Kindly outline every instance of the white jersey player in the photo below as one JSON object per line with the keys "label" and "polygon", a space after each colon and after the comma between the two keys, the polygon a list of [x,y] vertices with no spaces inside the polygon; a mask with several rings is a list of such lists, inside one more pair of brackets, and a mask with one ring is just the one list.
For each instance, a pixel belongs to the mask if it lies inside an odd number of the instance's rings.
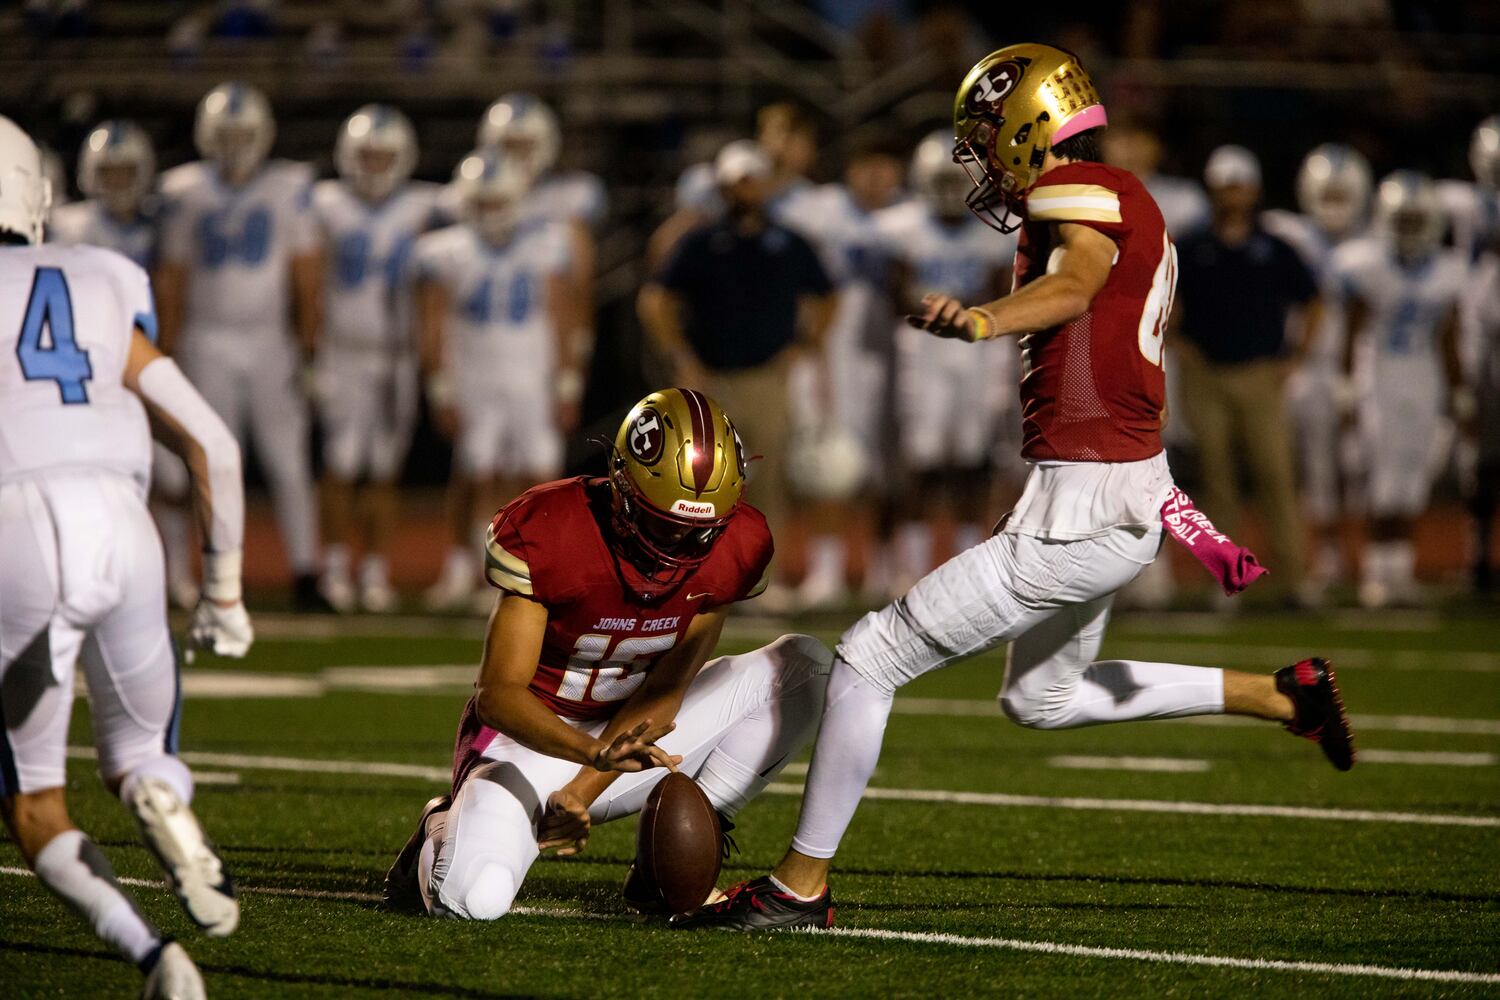
{"label": "white jersey player", "polygon": [[0,741],[0,810],[20,851],[42,882],[92,925],[96,933],[146,974],[145,996],[202,998],[203,980],[186,953],[149,923],[119,886],[104,855],[68,818],[64,795],[66,754],[76,666],[84,668],[101,778],[128,808],[188,915],[211,936],[226,936],[238,925],[238,907],[230,884],[191,811],[193,777],[175,753],[179,699],[160,545],[144,502],[151,457],[148,417],[175,445],[194,473],[199,521],[206,541],[204,599],[193,615],[194,641],[224,654],[244,656],[253,638],[239,593],[243,516],[239,453],[233,438],[180,372],[147,338],[155,312],[145,270],[112,250],[85,246],[39,245],[50,193],[35,144],[7,118],[0,120],[0,325],[11,346],[0,352],[0,646],[0,686],[6,702]]}
{"label": "white jersey player", "polygon": [[[897,536],[902,572],[913,581],[933,567],[931,526],[919,522],[940,497],[960,523],[954,546],[960,551],[982,541],[988,492],[978,481],[987,479],[995,443],[1018,418],[1009,412],[1019,378],[1019,358],[1013,343],[999,342],[975,347],[954,341],[937,341],[900,319],[896,329],[896,407],[900,452],[907,471],[915,476],[918,496]],[[998,236],[966,209],[964,198],[971,185],[965,171],[952,160],[952,140],[945,133],[926,136],[914,154],[909,177],[918,198],[881,213],[881,236],[893,263],[892,274],[897,310],[903,314],[914,311],[925,294],[947,294],[967,301],[994,298],[1000,293],[1017,244],[1013,236]]]}
{"label": "white jersey player", "polygon": [[1301,214],[1276,209],[1262,215],[1263,228],[1294,247],[1322,289],[1322,322],[1301,368],[1287,383],[1288,404],[1297,427],[1304,505],[1318,539],[1316,576],[1324,583],[1338,576],[1342,561],[1338,546],[1341,489],[1339,472],[1343,464],[1340,430],[1343,410],[1353,403],[1343,374],[1344,328],[1339,290],[1329,282],[1333,255],[1339,246],[1360,235],[1366,228],[1373,177],[1367,160],[1357,151],[1344,145],[1326,144],[1314,148],[1302,162],[1295,187]]}
{"label": "white jersey player", "polygon": [[1371,540],[1365,556],[1359,597],[1364,605],[1378,607],[1392,600],[1408,601],[1415,598],[1413,532],[1415,520],[1426,509],[1431,483],[1452,441],[1445,415],[1463,385],[1457,352],[1457,310],[1469,270],[1460,252],[1440,249],[1445,221],[1434,183],[1420,174],[1400,170],[1381,181],[1376,202],[1376,235],[1347,243],[1334,254],[1334,274],[1343,291],[1347,329],[1346,366],[1354,374],[1361,403],[1358,418],[1364,450]]}
{"label": "white jersey player", "polygon": [[[607,198],[603,183],[596,175],[580,170],[564,171],[556,168],[561,149],[561,132],[556,116],[545,103],[530,95],[515,93],[502,96],[487,109],[477,132],[477,147],[482,150],[494,150],[519,163],[532,177],[521,215],[522,221],[543,220],[566,225],[570,242],[565,301],[560,304],[581,358],[586,358],[592,351],[594,340],[594,278],[597,254],[596,235],[608,212]],[[558,385],[557,390],[572,403],[581,399],[585,387],[581,376]]]}
{"label": "white jersey player", "polygon": [[454,182],[465,221],[424,235],[417,241],[413,259],[423,368],[428,377],[429,400],[441,428],[455,438],[449,501],[451,544],[440,579],[426,597],[433,608],[464,607],[482,580],[472,553],[473,532],[486,513],[531,485],[560,475],[564,457],[564,434],[577,424],[579,368],[564,302],[571,260],[568,228],[541,218],[525,218],[522,206],[532,174],[514,161],[492,151],[478,151],[460,162]]}
{"label": "white jersey player", "polygon": [[[156,183],[155,158],[150,139],[138,125],[125,120],[110,120],[97,125],[87,136],[79,156],[77,179],[86,200],[60,206],[52,212],[48,225],[48,240],[66,244],[85,244],[113,249],[147,270],[155,265],[156,237],[156,206],[151,196]],[[147,333],[154,338],[155,329]]]}
{"label": "white jersey player", "polygon": [[310,165],[267,159],[275,134],[269,103],[259,91],[237,82],[216,86],[199,102],[194,139],[203,160],[167,171],[162,180],[165,205],[158,284],[164,348],[178,358],[188,376],[241,439],[248,432],[270,483],[284,546],[295,577],[294,604],[304,610],[327,608],[317,592],[318,535],[308,439],[310,416],[299,382],[304,354],[312,351],[320,280],[319,235],[311,204],[313,173]]}
{"label": "white jersey player", "polygon": [[1454,179],[1438,181],[1436,187],[1438,196],[1448,218],[1449,242],[1470,261],[1475,260],[1500,237],[1500,115],[1492,115],[1479,123],[1471,136],[1469,158],[1473,182]]}
{"label": "white jersey player", "polygon": [[806,357],[794,362],[790,378],[795,435],[788,467],[793,487],[806,499],[814,501],[814,535],[809,544],[807,574],[799,588],[798,600],[801,607],[837,606],[845,601],[847,545],[874,527],[876,492],[867,487],[883,480],[878,467],[888,427],[892,313],[886,291],[885,258],[878,218],[900,197],[903,163],[880,146],[870,146],[851,155],[843,182],[808,188],[784,201],[777,215],[782,224],[801,233],[817,250],[838,297],[824,340],[821,365]]}
{"label": "white jersey player", "polygon": [[[327,271],[315,384],[324,435],[323,523],[331,535],[324,552],[323,593],[338,610],[350,610],[357,601],[367,610],[379,612],[393,608],[395,596],[389,582],[386,551],[396,516],[396,484],[407,452],[417,413],[418,377],[406,282],[414,240],[430,226],[436,207],[436,186],[408,180],[417,158],[415,132],[405,114],[385,105],[368,105],[357,110],[342,125],[334,153],[340,179],[321,181],[314,188],[313,208],[322,231]],[[348,551],[357,527],[365,531],[365,554],[356,595]],[[366,523],[357,526],[352,512],[365,511]],[[364,488],[356,503],[355,486],[363,479]]]}

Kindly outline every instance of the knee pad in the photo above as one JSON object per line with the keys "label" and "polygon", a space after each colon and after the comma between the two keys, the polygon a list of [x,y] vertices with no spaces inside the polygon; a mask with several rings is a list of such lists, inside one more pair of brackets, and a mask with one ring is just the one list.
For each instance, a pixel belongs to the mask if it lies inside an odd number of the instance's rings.
{"label": "knee pad", "polygon": [[509,912],[518,888],[517,881],[513,873],[498,863],[490,862],[482,865],[478,872],[463,889],[461,898],[454,899],[449,891],[450,886],[445,881],[440,894],[447,909],[455,915],[475,920],[494,920]]}
{"label": "knee pad", "polygon": [[804,634],[787,634],[772,643],[778,663],[797,672],[804,672],[809,676],[828,675],[833,665],[833,653],[820,639]]}

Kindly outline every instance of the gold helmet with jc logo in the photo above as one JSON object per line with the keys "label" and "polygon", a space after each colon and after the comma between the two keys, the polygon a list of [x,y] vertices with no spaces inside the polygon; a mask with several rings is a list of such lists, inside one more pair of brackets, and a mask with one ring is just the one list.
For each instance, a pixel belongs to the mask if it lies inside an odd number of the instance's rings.
{"label": "gold helmet with jc logo", "polygon": [[983,221],[1005,233],[1019,227],[1021,205],[1040,174],[1046,154],[1055,144],[1088,129],[1106,125],[1107,119],[1094,82],[1073,53],[1043,44],[1017,44],[994,51],[973,66],[956,94],[954,109],[955,159],[967,169],[974,187],[967,200],[969,208]]}
{"label": "gold helmet with jc logo", "polygon": [[620,540],[638,550],[635,554],[654,565],[641,568],[675,570],[701,563],[739,508],[745,485],[745,462],[741,442],[729,417],[718,404],[697,390],[673,388],[650,393],[633,407],[620,426],[611,449],[609,476],[613,497],[613,527]]}

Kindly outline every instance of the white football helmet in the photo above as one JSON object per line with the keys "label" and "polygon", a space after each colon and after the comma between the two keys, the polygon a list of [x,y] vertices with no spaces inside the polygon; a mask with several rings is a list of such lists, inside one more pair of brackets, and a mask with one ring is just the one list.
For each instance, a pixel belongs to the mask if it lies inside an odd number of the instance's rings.
{"label": "white football helmet", "polygon": [[33,140],[10,119],[0,114],[0,230],[19,235],[34,244],[42,241],[51,201],[51,185],[44,172],[40,154]]}
{"label": "white football helmet", "polygon": [[1376,201],[1376,220],[1379,230],[1392,245],[1398,257],[1405,262],[1416,262],[1424,259],[1437,250],[1443,239],[1447,222],[1435,185],[1429,177],[1415,171],[1399,170],[1386,176],[1379,185]]}
{"label": "white football helmet", "polygon": [[953,139],[949,131],[940,129],[930,133],[919,143],[912,157],[910,176],[912,187],[927,205],[939,216],[946,219],[963,218],[968,210],[966,200],[973,184],[963,167],[953,160]]}
{"label": "white football helmet", "polygon": [[360,197],[372,202],[382,201],[409,178],[417,160],[416,135],[409,119],[397,109],[384,104],[369,104],[358,109],[343,123],[336,142],[334,158],[338,172]]}
{"label": "white football helmet", "polygon": [[194,133],[195,144],[202,158],[215,164],[224,178],[231,183],[242,183],[250,178],[269,155],[275,136],[275,123],[268,100],[258,89],[242,83],[228,82],[213,88],[198,104]]}
{"label": "white football helmet", "polygon": [[869,464],[864,449],[856,438],[844,429],[829,424],[819,428],[805,430],[793,436],[788,448],[787,474],[790,483],[799,496],[812,500],[843,501],[851,499],[867,479]]}
{"label": "white football helmet", "polygon": [[78,186],[85,196],[100,201],[109,212],[121,216],[130,216],[138,212],[142,201],[155,184],[155,156],[149,136],[137,125],[127,120],[110,120],[98,124],[86,137],[79,155],[78,168]]}
{"label": "white football helmet", "polygon": [[494,149],[517,161],[535,177],[549,170],[557,162],[561,144],[560,128],[556,116],[546,104],[531,95],[515,93],[502,96],[489,107],[481,120],[477,136],[477,144],[480,149]]}
{"label": "white football helmet", "polygon": [[1500,115],[1492,115],[1479,123],[1473,133],[1469,150],[1470,165],[1476,180],[1481,184],[1493,191],[1500,188]]}
{"label": "white football helmet", "polygon": [[1339,144],[1328,143],[1316,147],[1304,158],[1296,182],[1296,194],[1301,210],[1316,221],[1325,232],[1339,237],[1358,228],[1366,216],[1373,182],[1371,168],[1365,157],[1353,148]]}
{"label": "white football helmet", "polygon": [[455,169],[453,186],[462,219],[472,227],[489,243],[499,246],[509,241],[520,219],[520,204],[530,187],[532,175],[524,166],[492,149],[480,149],[466,156]]}

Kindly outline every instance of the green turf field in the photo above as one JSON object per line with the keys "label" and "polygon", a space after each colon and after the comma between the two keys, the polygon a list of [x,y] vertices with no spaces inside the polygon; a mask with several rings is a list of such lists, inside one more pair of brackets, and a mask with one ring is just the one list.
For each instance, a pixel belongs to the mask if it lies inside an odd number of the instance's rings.
{"label": "green turf field", "polygon": [[[423,802],[441,788],[479,625],[418,619],[334,624],[262,617],[260,641],[244,666],[202,661],[188,669],[182,747],[201,779],[196,808],[242,886],[243,924],[228,941],[197,936],[168,895],[153,884],[134,887],[146,913],[190,948],[214,997],[789,996],[1500,996],[1500,619],[1405,616],[1281,619],[1200,615],[1149,619],[1125,614],[1113,626],[1106,654],[1269,670],[1302,650],[1334,656],[1366,759],[1350,775],[1335,774],[1313,745],[1266,726],[1161,721],[1066,732],[1026,732],[1000,717],[993,701],[1004,661],[994,654],[904,689],[873,787],[846,839],[834,885],[841,936],[686,934],[623,917],[616,892],[633,847],[634,826],[600,827],[582,858],[537,863],[511,916],[485,926],[385,914],[375,904],[383,873]],[[133,995],[140,981],[18,867],[19,854],[0,844],[0,997]],[[86,710],[75,719],[69,793],[76,819],[102,843],[122,877],[155,878],[124,811],[99,788],[89,760]],[[780,855],[796,819],[798,770],[742,814],[727,881],[759,874]],[[737,627],[729,648],[747,649],[776,631],[761,623]],[[1413,978],[1412,969],[1461,971],[1466,977]]]}

